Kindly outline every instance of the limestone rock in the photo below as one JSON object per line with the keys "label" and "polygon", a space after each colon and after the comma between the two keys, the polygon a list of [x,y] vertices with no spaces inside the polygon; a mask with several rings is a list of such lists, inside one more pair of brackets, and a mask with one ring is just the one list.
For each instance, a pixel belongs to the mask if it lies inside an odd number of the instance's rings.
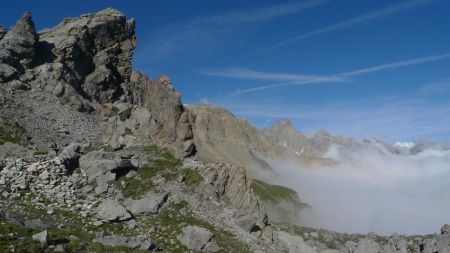
{"label": "limestone rock", "polygon": [[211,243],[211,241],[214,241],[212,233],[208,230],[204,228],[196,226],[187,226],[182,229],[183,234],[178,236],[177,239],[190,250],[203,250],[209,252],[218,252],[220,249],[215,242]]}
{"label": "limestone rock", "polygon": [[99,219],[107,220],[108,221],[112,221],[127,220],[131,218],[131,216],[123,206],[116,201],[115,200],[107,199],[100,204],[96,211],[96,212],[95,216]]}
{"label": "limestone rock", "polygon": [[137,138],[139,140],[153,139],[155,142],[171,144],[174,150],[181,156],[185,156],[192,155],[195,150],[192,146],[195,146],[192,140],[193,136],[190,120],[180,99],[180,94],[176,92],[167,76],[156,80],[152,80],[140,72],[135,71],[131,73],[130,82],[125,84],[125,91],[128,101],[136,107],[132,108],[128,104],[116,103],[112,107],[117,111],[118,116],[116,121],[110,122],[105,126],[107,135],[111,137],[118,129],[122,129],[125,135],[125,129],[130,129]]}
{"label": "limestone rock", "polygon": [[34,240],[38,241],[42,244],[47,244],[48,232],[49,231],[45,230],[41,232],[33,235],[32,238]]}
{"label": "limestone rock", "polygon": [[222,163],[217,163],[213,164],[209,164],[206,166],[204,175],[206,183],[199,188],[199,193],[208,198],[211,196],[215,196],[218,200],[222,200],[229,205],[237,209],[234,215],[239,225],[249,232],[263,231],[265,228],[270,229],[268,226],[268,218],[261,204],[250,186],[250,183],[247,179],[246,172],[244,168],[237,167],[233,165]]}
{"label": "limestone rock", "polygon": [[114,9],[108,8],[97,13],[84,15],[78,18],[67,19],[54,28],[41,33],[41,44],[42,50],[46,50],[48,54],[53,54],[53,61],[64,63],[64,67],[72,74],[68,83],[73,86],[75,90],[82,90],[91,98],[101,103],[111,101],[118,98],[123,92],[121,84],[128,81],[131,73],[131,59],[136,42],[134,30],[134,19],[129,20],[120,12]]}
{"label": "limestone rock", "polygon": [[317,250],[313,248],[304,242],[303,238],[288,233],[283,231],[279,231],[278,234],[278,238],[280,245],[285,252],[294,253],[317,253]]}
{"label": "limestone rock", "polygon": [[441,234],[450,234],[450,225],[446,224],[444,224],[441,228]]}
{"label": "limestone rock", "polygon": [[66,146],[58,156],[63,160],[64,164],[68,167],[74,168],[79,165],[79,160],[81,156],[81,148],[84,146],[78,143],[71,143],[70,145]]}
{"label": "limestone rock", "polygon": [[[36,47],[39,37],[35,29],[34,23],[32,20],[31,13],[27,12],[17,21],[14,27],[5,34],[0,42],[0,63],[4,63],[9,65],[19,72],[24,73],[27,68],[31,66],[36,52]],[[10,81],[3,76],[2,82]]]}
{"label": "limestone rock", "polygon": [[135,170],[136,168],[133,164],[130,159],[124,159],[112,152],[93,151],[89,153],[82,156],[79,161],[81,169],[84,171],[88,178],[89,182],[97,180],[97,183],[104,182],[109,182],[116,179],[116,174],[119,173],[125,175],[131,170]]}
{"label": "limestone rock", "polygon": [[151,241],[152,240],[145,240],[138,238],[125,237],[120,235],[110,235],[95,239],[92,241],[97,242],[105,246],[118,247],[124,247],[134,249],[140,248],[141,249],[146,250],[153,249],[151,248],[155,246],[154,245]]}
{"label": "limestone rock", "polygon": [[168,195],[167,193],[159,194],[151,193],[147,193],[145,196],[137,200],[131,199],[127,199],[124,203],[125,207],[133,214],[149,213],[156,214],[167,199]]}

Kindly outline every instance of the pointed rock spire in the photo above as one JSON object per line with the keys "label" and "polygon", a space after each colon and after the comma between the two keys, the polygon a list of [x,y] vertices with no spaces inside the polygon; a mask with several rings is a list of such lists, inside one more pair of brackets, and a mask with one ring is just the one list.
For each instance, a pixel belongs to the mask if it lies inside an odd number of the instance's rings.
{"label": "pointed rock spire", "polygon": [[23,15],[17,22],[13,28],[10,31],[24,38],[27,42],[34,43],[38,41],[39,37],[35,29],[35,26],[33,21],[31,12],[27,11],[26,11]]}

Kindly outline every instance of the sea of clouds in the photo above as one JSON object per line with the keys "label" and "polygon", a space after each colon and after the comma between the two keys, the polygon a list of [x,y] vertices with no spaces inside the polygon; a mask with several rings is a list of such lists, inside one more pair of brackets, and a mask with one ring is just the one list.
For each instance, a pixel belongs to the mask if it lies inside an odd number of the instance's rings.
{"label": "sea of clouds", "polygon": [[398,154],[393,154],[379,148],[366,148],[350,149],[339,146],[332,146],[324,156],[338,161],[337,165],[326,167],[303,168],[297,164],[284,161],[268,161],[278,176],[277,183],[293,188],[299,193],[301,200],[309,204],[312,208],[301,211],[299,223],[307,226],[320,227],[341,232],[360,233],[374,232],[380,234],[391,234],[395,232],[405,234],[418,234],[437,233],[442,225],[450,222],[450,151],[443,149],[425,149],[414,155],[405,152]]}

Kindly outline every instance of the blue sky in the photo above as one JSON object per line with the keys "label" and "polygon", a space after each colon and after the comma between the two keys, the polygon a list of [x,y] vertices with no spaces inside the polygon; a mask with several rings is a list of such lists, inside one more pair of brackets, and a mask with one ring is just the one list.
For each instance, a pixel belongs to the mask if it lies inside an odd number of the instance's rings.
{"label": "blue sky", "polygon": [[332,133],[362,137],[379,137],[391,142],[430,139],[441,141],[450,139],[450,27],[450,0],[373,1],[325,0],[291,1],[105,1],[9,1],[3,5],[0,17],[0,25],[12,26],[25,10],[31,10],[38,29],[55,26],[65,17],[74,17],[84,13],[94,12],[110,6],[123,11],[127,16],[136,18],[138,41],[133,66],[154,78],[163,73],[167,73],[182,97],[184,103],[205,102],[222,105],[260,127],[268,127],[275,119],[290,118],[298,129],[308,131],[324,129]]}

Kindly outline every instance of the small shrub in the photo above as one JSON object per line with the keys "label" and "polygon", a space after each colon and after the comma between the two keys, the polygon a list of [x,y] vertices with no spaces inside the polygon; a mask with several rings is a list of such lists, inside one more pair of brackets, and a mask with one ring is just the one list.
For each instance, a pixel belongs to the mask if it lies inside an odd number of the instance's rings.
{"label": "small shrub", "polygon": [[198,186],[204,179],[198,172],[190,168],[188,168],[183,170],[183,175],[185,176],[185,180],[184,183],[189,186]]}
{"label": "small shrub", "polygon": [[32,154],[35,156],[41,156],[48,155],[48,151],[37,151]]}

